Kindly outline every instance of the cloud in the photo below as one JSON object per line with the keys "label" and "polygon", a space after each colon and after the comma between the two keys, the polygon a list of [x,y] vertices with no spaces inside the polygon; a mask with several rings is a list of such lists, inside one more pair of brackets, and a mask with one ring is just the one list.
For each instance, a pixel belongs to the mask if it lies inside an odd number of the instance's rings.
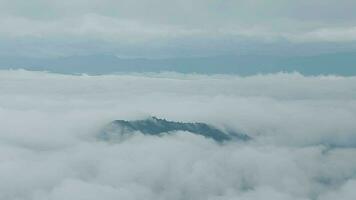
{"label": "cloud", "polygon": [[[170,56],[179,56],[182,51],[190,55],[197,51],[204,55],[211,54],[215,55],[226,54],[260,53],[259,49],[265,45],[273,44],[278,45],[321,45],[318,43],[338,43],[354,50],[354,45],[348,43],[355,43],[354,31],[356,16],[352,9],[356,6],[355,2],[346,0],[341,2],[316,0],[312,1],[258,1],[234,0],[220,1],[206,0],[184,1],[170,0],[138,0],[130,1],[126,0],[116,1],[109,0],[101,1],[76,0],[72,1],[49,1],[38,0],[29,2],[1,0],[0,17],[0,40],[5,43],[0,50],[0,56],[9,54],[25,56],[66,56],[98,53],[125,54],[132,57],[143,56],[159,57],[166,53]],[[88,53],[88,44],[96,44],[98,52],[92,51]],[[148,55],[141,53],[142,49],[154,55]],[[158,52],[153,52],[158,48],[162,50]],[[205,52],[207,48],[211,52]]]}
{"label": "cloud", "polygon": [[[91,40],[98,40],[131,44],[138,44],[156,41],[181,39],[214,38],[235,38],[271,42],[283,39],[293,42],[340,42],[355,41],[355,26],[336,27],[330,26],[317,26],[314,28],[302,31],[290,29],[291,28],[277,30],[265,25],[248,25],[238,24],[233,26],[229,25],[215,26],[211,27],[211,25],[204,26],[195,26],[193,27],[180,24],[167,24],[146,22],[136,19],[113,17],[95,14],[86,14],[73,18],[66,17],[53,20],[49,20],[31,19],[23,17],[4,17],[0,18],[0,24],[3,28],[0,31],[0,36],[11,39],[22,38],[34,38],[50,40],[53,39],[72,39],[80,40],[80,38],[85,38]],[[300,22],[290,21],[287,20],[282,23],[292,23],[301,25]]]}
{"label": "cloud", "polygon": [[356,27],[354,26],[352,27],[331,28],[323,28],[314,30],[298,35],[291,35],[286,37],[289,37],[292,41],[299,42],[342,42],[355,41],[356,39]]}
{"label": "cloud", "polygon": [[179,27],[159,25],[159,26],[144,24],[138,21],[132,20],[120,19],[92,14],[88,14],[75,19],[67,18],[55,21],[47,21],[23,18],[5,18],[1,19],[0,23],[3,27],[0,32],[5,36],[13,38],[20,37],[25,37],[44,38],[49,37],[60,38],[73,37],[78,38],[82,37],[112,41],[117,41],[115,40],[132,42],[137,41],[145,41],[169,36],[170,37],[181,37],[193,35],[199,33],[199,30],[194,30],[180,29]]}
{"label": "cloud", "polygon": [[[173,73],[90,76],[72,76],[19,70],[15,71],[0,71],[0,156],[0,199],[37,199],[41,200],[78,199],[218,199],[316,199],[320,200],[340,198],[349,199],[353,196],[352,189],[356,171],[355,150],[356,110],[355,77],[325,76],[306,77],[299,74],[274,74],[245,77],[222,75],[186,75]],[[255,139],[249,142],[220,144],[195,134],[172,134],[161,137],[136,134],[117,144],[110,144],[95,140],[95,135],[105,124],[115,119],[141,119],[149,115],[153,115],[179,121],[201,121],[218,126],[225,126],[250,135]]]}
{"label": "cloud", "polygon": [[354,189],[353,189],[356,185],[356,180],[353,179],[348,181],[343,185],[342,185],[340,189],[336,191],[332,191],[323,196],[322,198],[327,200],[332,199],[338,198],[339,199],[344,200],[348,200],[354,198],[356,194],[355,193]]}

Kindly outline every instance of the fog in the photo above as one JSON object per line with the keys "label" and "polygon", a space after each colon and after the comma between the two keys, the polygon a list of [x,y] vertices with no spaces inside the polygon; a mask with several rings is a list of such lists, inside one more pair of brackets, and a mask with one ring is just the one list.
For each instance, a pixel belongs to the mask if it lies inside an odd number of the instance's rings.
{"label": "fog", "polygon": [[[145,199],[178,200],[235,199],[250,200],[265,199],[282,200],[307,199],[314,200],[355,199],[356,177],[356,77],[326,76],[304,76],[297,73],[282,73],[250,76],[181,74],[173,73],[122,74],[97,76],[79,75],[65,75],[19,70],[0,71],[0,200],[38,200]],[[219,127],[226,127],[251,136],[251,141],[218,143],[213,140],[194,134],[179,132],[159,137],[137,133],[117,143],[99,141],[95,137],[106,124],[117,119],[134,120],[148,117],[153,116],[181,122],[203,122]]]}

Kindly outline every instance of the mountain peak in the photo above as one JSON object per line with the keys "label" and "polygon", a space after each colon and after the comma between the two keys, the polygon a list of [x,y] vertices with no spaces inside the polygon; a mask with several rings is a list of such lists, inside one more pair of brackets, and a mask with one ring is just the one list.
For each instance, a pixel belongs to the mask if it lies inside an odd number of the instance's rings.
{"label": "mountain peak", "polygon": [[222,142],[232,140],[241,140],[245,141],[251,139],[248,135],[240,133],[233,131],[228,131],[219,129],[211,125],[205,123],[195,122],[189,122],[187,123],[183,122],[169,121],[165,119],[161,119],[154,116],[152,116],[142,120],[134,120],[130,121],[122,120],[115,120],[108,124],[98,136],[99,139],[107,141],[114,140],[134,133],[139,132],[145,135],[152,135],[161,136],[164,134],[170,134],[177,131],[188,132],[206,137],[214,140],[218,142]]}

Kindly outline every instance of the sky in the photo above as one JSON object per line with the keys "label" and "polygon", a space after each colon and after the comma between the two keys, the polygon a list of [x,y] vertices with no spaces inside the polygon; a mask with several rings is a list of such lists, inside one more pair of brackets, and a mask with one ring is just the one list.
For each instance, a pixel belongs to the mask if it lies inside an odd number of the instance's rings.
{"label": "sky", "polygon": [[[19,70],[14,71],[2,70],[0,74],[0,163],[0,199],[15,200],[78,200],[117,199],[136,200],[143,199],[202,200],[211,199],[228,200],[232,199],[253,200],[267,199],[280,200],[353,200],[355,196],[356,178],[356,134],[356,77],[324,76],[307,77],[297,73],[261,75],[242,77],[234,75],[200,75],[169,73],[158,73],[129,75],[77,76]],[[247,134],[253,139],[244,142],[234,141],[219,144],[212,139],[186,132],[179,132],[154,136],[135,133],[116,142],[105,142],[96,139],[101,129],[113,120],[119,119],[130,120],[145,119],[148,115],[179,122],[203,122],[219,127],[225,127],[238,132]]]}
{"label": "sky", "polygon": [[0,57],[38,57],[42,58],[100,54],[108,54],[117,56],[121,58],[154,58],[228,55],[255,54],[290,55],[316,55],[324,53],[347,52],[354,52],[356,48],[356,15],[354,11],[356,2],[352,0],[302,0],[298,1],[282,0],[259,1],[255,0],[124,0],[117,1],[111,0],[55,0],[51,1],[41,0],[26,1],[16,0],[0,0]]}

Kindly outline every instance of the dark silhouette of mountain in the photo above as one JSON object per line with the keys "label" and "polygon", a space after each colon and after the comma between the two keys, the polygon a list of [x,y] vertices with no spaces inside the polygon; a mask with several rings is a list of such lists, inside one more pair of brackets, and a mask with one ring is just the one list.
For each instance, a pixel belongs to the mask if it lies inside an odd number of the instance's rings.
{"label": "dark silhouette of mountain", "polygon": [[137,131],[147,135],[156,135],[169,134],[173,132],[180,131],[187,131],[196,134],[204,136],[204,137],[213,139],[218,142],[221,142],[235,139],[245,141],[251,139],[248,135],[243,134],[232,131],[224,131],[207,124],[203,123],[186,123],[180,122],[168,121],[164,119],[160,119],[155,117],[151,117],[143,120],[128,121],[122,120],[116,120],[107,125],[103,130],[98,136],[99,139],[107,141],[114,140],[123,136],[128,135]]}
{"label": "dark silhouette of mountain", "polygon": [[79,74],[83,73],[96,75],[97,74],[123,73],[130,72],[150,72],[173,71],[182,73],[225,74],[251,75],[261,73],[292,72],[296,71],[306,75],[331,74],[349,76],[356,75],[356,52],[344,53],[325,54],[309,56],[283,56],[261,55],[232,55],[205,57],[191,57],[156,59],[147,59],[143,58],[131,59],[127,59],[119,58],[113,55],[101,55],[75,56],[56,58],[33,58],[11,57],[0,58],[0,69],[22,69],[40,71],[46,71],[69,74]]}

